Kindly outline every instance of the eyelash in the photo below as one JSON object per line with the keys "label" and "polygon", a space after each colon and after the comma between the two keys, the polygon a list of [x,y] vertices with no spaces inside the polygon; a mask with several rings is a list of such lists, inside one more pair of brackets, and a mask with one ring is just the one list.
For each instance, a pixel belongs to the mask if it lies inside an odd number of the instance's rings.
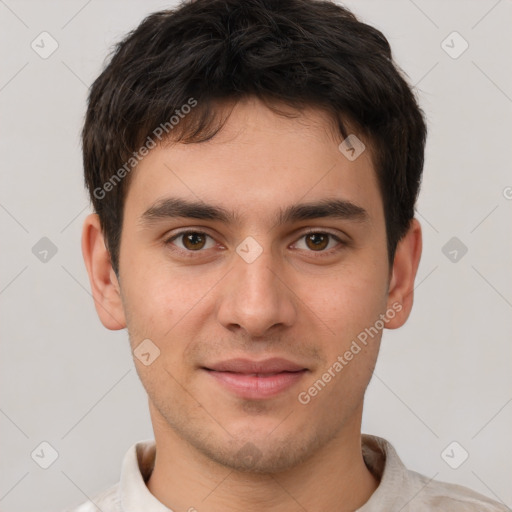
{"label": "eyelash", "polygon": [[[301,234],[297,241],[298,241],[309,235],[314,234],[328,235],[330,238],[335,240],[339,245],[328,250],[318,251],[311,251],[313,250],[305,251],[315,254],[315,257],[329,256],[344,248],[348,243],[344,241],[337,236],[330,232],[311,229],[308,231]],[[170,247],[172,251],[178,252],[188,257],[194,257],[196,253],[204,252],[208,249],[202,249],[195,251],[193,251],[176,247],[172,242],[181,236],[189,234],[196,234],[206,236],[213,240],[213,237],[207,233],[201,231],[191,230],[185,230],[173,235],[164,242],[166,246]]]}

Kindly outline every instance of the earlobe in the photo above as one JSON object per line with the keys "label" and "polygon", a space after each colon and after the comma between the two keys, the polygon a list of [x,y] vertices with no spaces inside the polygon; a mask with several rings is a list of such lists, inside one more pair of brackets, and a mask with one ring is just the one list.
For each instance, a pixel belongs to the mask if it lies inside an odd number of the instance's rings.
{"label": "earlobe", "polygon": [[106,247],[98,214],[91,214],[84,220],[82,235],[82,253],[87,270],[97,313],[101,321],[106,328],[113,330],[125,329],[126,324],[118,280],[111,264],[110,254]]}
{"label": "earlobe", "polygon": [[422,249],[422,237],[421,226],[418,220],[413,218],[407,232],[398,244],[395,254],[389,288],[387,307],[399,312],[385,324],[388,329],[394,329],[402,326],[406,321],[412,309],[414,292],[414,283],[420,261]]}

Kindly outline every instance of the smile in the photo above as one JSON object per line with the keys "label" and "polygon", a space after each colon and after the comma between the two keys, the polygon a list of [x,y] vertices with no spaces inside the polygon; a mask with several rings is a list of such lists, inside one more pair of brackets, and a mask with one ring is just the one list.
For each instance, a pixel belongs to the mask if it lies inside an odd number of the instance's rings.
{"label": "smile", "polygon": [[239,373],[228,371],[220,371],[204,369],[218,384],[232,393],[241,398],[248,399],[266,399],[274,397],[282,393],[290,388],[304,377],[308,370],[287,371],[268,373]]}

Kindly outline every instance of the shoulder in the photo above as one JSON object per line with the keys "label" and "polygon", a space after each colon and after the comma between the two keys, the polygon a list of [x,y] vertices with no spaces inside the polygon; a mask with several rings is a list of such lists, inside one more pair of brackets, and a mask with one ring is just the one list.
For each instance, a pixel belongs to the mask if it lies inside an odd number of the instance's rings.
{"label": "shoulder", "polygon": [[384,439],[376,436],[362,435],[363,457],[368,468],[380,481],[378,488],[359,512],[377,512],[391,510],[399,510],[403,512],[430,512],[436,510],[446,510],[452,512],[511,512],[508,507],[470,489],[459,485],[442,482],[426,476],[406,468],[391,444]]}
{"label": "shoulder", "polygon": [[122,512],[119,490],[119,482],[105,490],[86,502],[74,508],[66,510],[62,512]]}
{"label": "shoulder", "polygon": [[[122,464],[120,481],[114,485],[109,487],[86,502],[74,508],[69,508],[62,512],[123,512],[122,503],[129,502],[133,504],[134,499],[138,505],[141,499],[146,500],[155,500],[147,489],[145,483],[151,473],[154,463],[156,451],[156,445],[153,439],[152,440],[140,441],[132,445],[125,454]],[[142,508],[137,506],[132,506],[133,509]]]}
{"label": "shoulder", "polygon": [[511,510],[508,507],[468,488],[463,486],[435,480],[410,470],[406,470],[405,478],[411,491],[417,493],[412,499],[404,511],[408,511],[423,512],[435,510],[449,510],[455,512],[506,512]]}

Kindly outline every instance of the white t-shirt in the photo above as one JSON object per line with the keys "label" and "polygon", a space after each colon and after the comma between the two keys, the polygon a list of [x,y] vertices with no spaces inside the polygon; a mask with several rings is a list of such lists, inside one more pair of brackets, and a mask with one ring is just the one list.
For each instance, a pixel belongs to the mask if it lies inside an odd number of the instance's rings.
{"label": "white t-shirt", "polygon": [[[435,481],[406,468],[389,442],[382,438],[363,434],[362,439],[363,458],[368,468],[380,482],[378,487],[369,499],[357,512],[425,512],[429,511],[458,512],[511,512],[508,507],[462,486]],[[131,447],[124,458],[120,482],[98,495],[95,498],[68,512],[173,512],[154,497],[149,491],[146,485],[154,465],[156,446],[153,440],[138,442]]]}

